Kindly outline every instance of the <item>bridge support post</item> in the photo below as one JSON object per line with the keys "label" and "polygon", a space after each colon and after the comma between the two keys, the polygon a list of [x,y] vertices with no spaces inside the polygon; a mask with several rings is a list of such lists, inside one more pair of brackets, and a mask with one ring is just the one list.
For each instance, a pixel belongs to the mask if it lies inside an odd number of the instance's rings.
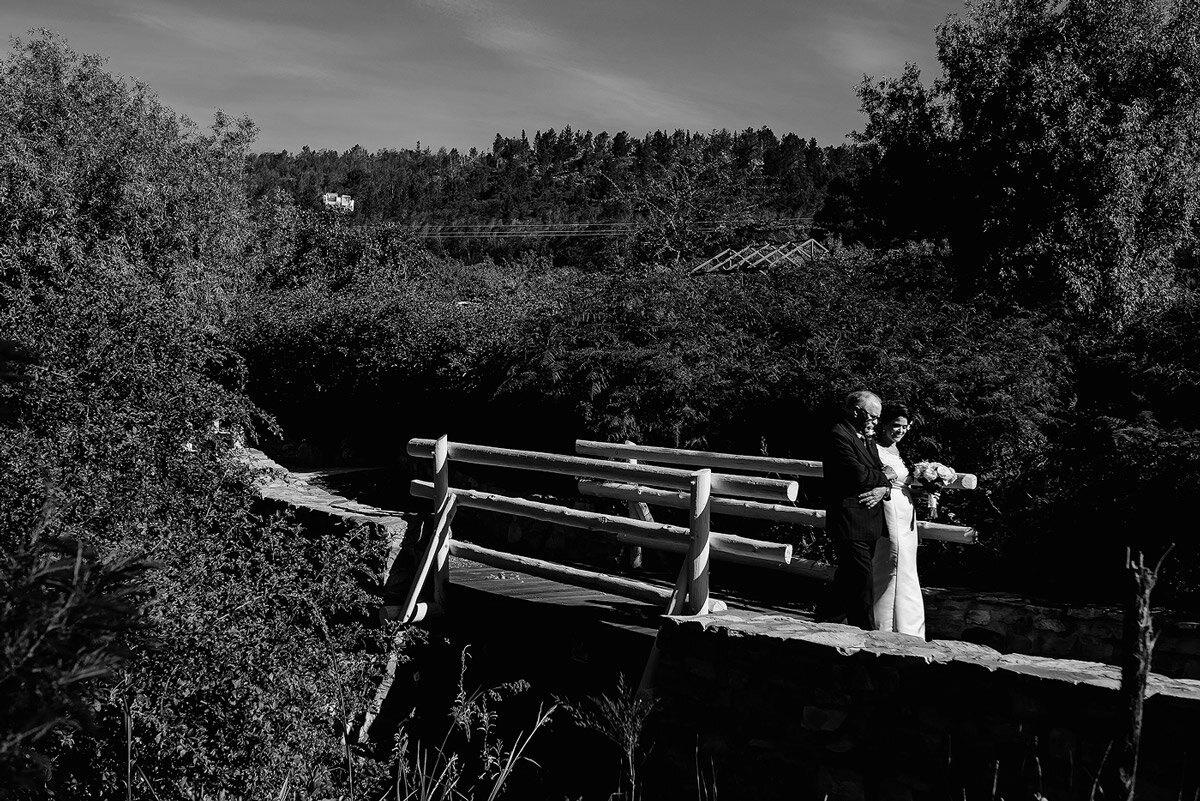
{"label": "bridge support post", "polygon": [[[707,614],[710,610],[710,597],[708,567],[710,555],[711,469],[701,469],[696,472],[692,481],[689,522],[691,541],[681,569],[666,614],[671,615],[681,614],[686,608],[687,614]],[[651,650],[638,687],[638,697],[653,697],[653,686],[659,655],[657,639]]]}
{"label": "bridge support post", "polygon": [[702,469],[695,472],[692,482],[689,522],[691,542],[686,562],[686,568],[688,572],[688,601],[687,606],[689,614],[705,614],[708,610],[709,593],[710,529],[711,469]]}
{"label": "bridge support post", "polygon": [[[643,556],[641,546],[623,546],[621,555],[623,568],[628,571],[633,571],[641,569]],[[648,522],[654,521],[647,503],[631,500],[626,503],[630,518],[642,520]],[[632,465],[637,465],[638,461],[634,458],[630,458],[626,461]],[[632,444],[628,439],[625,444]]]}
{"label": "bridge support post", "polygon": [[[444,531],[434,527],[433,536],[437,537],[435,546],[437,550],[434,576],[433,597],[434,603],[444,610],[446,605],[446,588],[449,576],[449,547],[450,535],[449,520]],[[434,519],[446,503],[449,493],[449,480],[448,437],[444,435],[437,440],[434,449]]]}

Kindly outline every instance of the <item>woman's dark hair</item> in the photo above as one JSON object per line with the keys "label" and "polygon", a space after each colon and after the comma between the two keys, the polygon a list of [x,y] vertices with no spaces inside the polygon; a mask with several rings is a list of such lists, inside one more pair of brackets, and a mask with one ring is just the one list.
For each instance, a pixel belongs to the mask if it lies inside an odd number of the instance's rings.
{"label": "woman's dark hair", "polygon": [[912,421],[912,417],[906,405],[899,403],[890,403],[883,405],[879,419],[880,423],[886,423],[901,417],[909,418],[910,424]]}

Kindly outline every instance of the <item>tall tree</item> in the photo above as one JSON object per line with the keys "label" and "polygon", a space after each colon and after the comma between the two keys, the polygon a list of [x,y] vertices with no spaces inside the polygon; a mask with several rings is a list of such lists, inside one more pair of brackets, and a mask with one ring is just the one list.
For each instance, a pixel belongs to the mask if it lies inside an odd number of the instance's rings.
{"label": "tall tree", "polygon": [[1159,305],[1170,294],[1179,255],[1191,246],[1200,203],[1200,9],[1190,0],[973,0],[962,16],[952,16],[938,29],[937,46],[944,75],[926,90],[911,66],[899,80],[863,83],[859,89],[868,121],[863,138],[881,148],[884,168],[902,155],[910,173],[892,172],[883,192],[923,199],[937,191],[929,210],[939,216],[918,231],[949,234],[963,263],[971,265],[971,285],[1030,304],[1055,306],[1120,326],[1142,309]]}

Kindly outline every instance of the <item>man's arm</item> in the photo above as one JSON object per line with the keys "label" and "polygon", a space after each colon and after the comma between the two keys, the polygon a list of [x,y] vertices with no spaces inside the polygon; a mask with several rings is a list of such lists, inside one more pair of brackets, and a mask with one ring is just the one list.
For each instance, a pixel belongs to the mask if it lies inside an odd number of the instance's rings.
{"label": "man's arm", "polygon": [[830,471],[835,473],[835,478],[839,478],[853,484],[856,490],[863,491],[879,487],[890,487],[891,481],[884,469],[877,468],[872,464],[863,460],[860,453],[849,439],[839,432],[835,432],[830,439],[828,457],[825,468],[828,479]]}

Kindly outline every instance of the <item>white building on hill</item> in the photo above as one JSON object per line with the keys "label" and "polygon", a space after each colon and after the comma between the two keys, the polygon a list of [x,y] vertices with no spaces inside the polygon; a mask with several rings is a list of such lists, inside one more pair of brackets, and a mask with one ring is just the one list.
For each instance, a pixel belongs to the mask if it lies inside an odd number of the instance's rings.
{"label": "white building on hill", "polygon": [[353,212],[355,207],[355,202],[351,196],[332,192],[327,192],[322,195],[322,201],[325,207],[334,209],[340,211]]}

